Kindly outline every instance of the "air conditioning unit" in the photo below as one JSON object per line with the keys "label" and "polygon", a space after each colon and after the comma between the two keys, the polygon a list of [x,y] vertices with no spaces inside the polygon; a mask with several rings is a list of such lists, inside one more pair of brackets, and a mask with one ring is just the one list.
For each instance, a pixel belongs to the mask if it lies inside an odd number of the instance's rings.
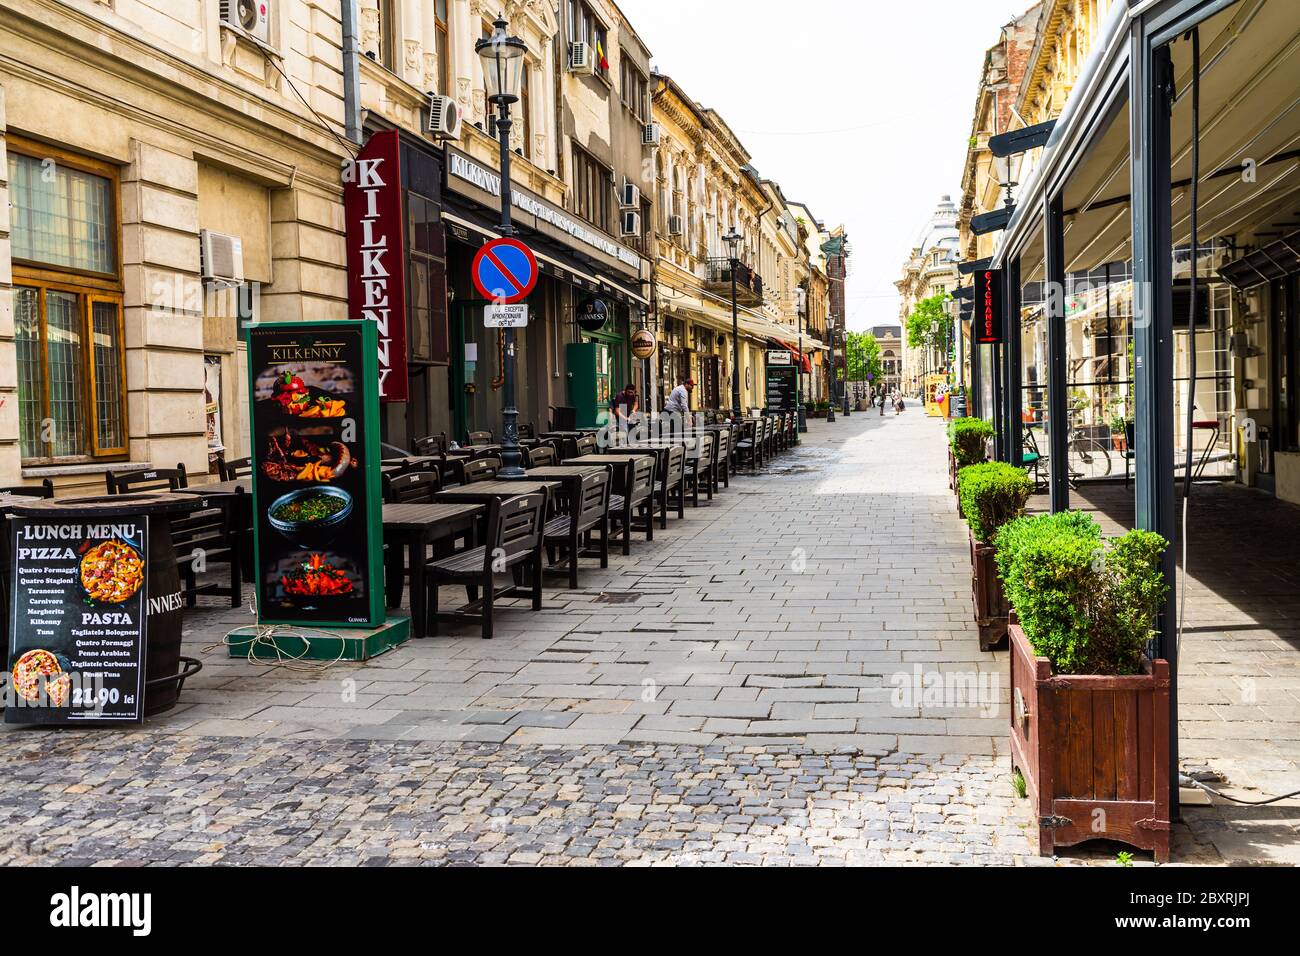
{"label": "air conditioning unit", "polygon": [[570,45],[569,58],[569,72],[576,74],[590,75],[594,73],[594,65],[591,46],[584,42],[575,42]]}
{"label": "air conditioning unit", "polygon": [[659,146],[661,133],[659,124],[651,122],[644,125],[643,130],[642,142],[643,146],[651,146],[655,147]]}
{"label": "air conditioning unit", "polygon": [[222,22],[237,28],[251,37],[264,43],[270,43],[269,14],[271,0],[220,0],[219,14]]}
{"label": "air conditioning unit", "polygon": [[642,233],[640,212],[624,211],[620,217],[621,222],[620,235],[625,238],[630,237],[640,237]]}
{"label": "air conditioning unit", "polygon": [[621,209],[627,209],[640,210],[641,198],[639,187],[629,181],[623,184],[619,190],[619,204]]}
{"label": "air conditioning unit", "polygon": [[200,230],[201,258],[201,276],[204,281],[209,281],[223,285],[238,285],[244,281],[244,273],[241,238],[208,230]]}
{"label": "air conditioning unit", "polygon": [[462,125],[462,114],[459,104],[454,98],[431,93],[428,132],[435,137],[441,139],[459,139]]}
{"label": "air conditioning unit", "polygon": [[671,236],[679,236],[683,234],[684,230],[683,216],[673,215],[668,216],[668,231]]}

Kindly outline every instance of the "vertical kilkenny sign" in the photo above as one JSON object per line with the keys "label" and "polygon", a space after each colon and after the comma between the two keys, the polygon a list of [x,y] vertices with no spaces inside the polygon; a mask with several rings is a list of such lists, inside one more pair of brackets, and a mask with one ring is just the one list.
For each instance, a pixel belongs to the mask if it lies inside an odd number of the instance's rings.
{"label": "vertical kilkenny sign", "polygon": [[399,135],[395,129],[373,133],[356,158],[343,169],[349,308],[349,318],[371,322],[376,327],[379,362],[379,397],[382,402],[404,402],[408,400],[406,282],[406,259]]}
{"label": "vertical kilkenny sign", "polygon": [[976,272],[974,320],[977,344],[1001,344],[1003,337],[1003,277],[1001,269],[987,269]]}
{"label": "vertical kilkenny sign", "polygon": [[259,623],[355,627],[374,627],[384,622],[377,347],[377,328],[372,321],[341,321],[252,324],[247,329],[252,434],[256,588]]}

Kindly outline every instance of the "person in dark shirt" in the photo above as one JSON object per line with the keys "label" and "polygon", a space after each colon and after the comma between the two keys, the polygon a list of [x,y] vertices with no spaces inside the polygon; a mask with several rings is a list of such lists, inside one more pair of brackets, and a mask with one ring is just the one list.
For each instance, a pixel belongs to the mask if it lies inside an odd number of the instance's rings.
{"label": "person in dark shirt", "polygon": [[616,423],[625,427],[630,421],[639,408],[639,399],[634,384],[627,384],[622,391],[616,394],[611,404],[611,409]]}

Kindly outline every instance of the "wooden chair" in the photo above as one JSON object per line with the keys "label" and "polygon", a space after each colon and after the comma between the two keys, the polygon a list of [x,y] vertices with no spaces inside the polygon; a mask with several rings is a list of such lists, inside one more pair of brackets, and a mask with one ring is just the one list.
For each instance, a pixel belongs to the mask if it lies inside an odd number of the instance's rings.
{"label": "wooden chair", "polygon": [[527,467],[531,468],[558,464],[558,457],[553,446],[549,444],[544,444],[527,450]]}
{"label": "wooden chair", "polygon": [[748,463],[749,470],[753,472],[761,461],[762,456],[761,445],[761,422],[750,420],[740,425],[740,437],[735,444],[736,463],[737,469],[743,464]]}
{"label": "wooden chair", "polygon": [[54,497],[54,487],[51,478],[45,478],[39,485],[17,485],[0,487],[0,494],[4,494],[33,497],[47,499]]}
{"label": "wooden chair", "polygon": [[[634,530],[645,530],[647,541],[653,541],[654,519],[654,502],[657,458],[652,455],[641,455],[628,470],[628,478],[621,492],[611,495],[609,507],[612,525],[621,529],[622,550],[624,555],[630,554],[630,539]],[[642,528],[638,529],[635,520],[638,516],[643,523]]]}
{"label": "wooden chair", "polygon": [[152,469],[118,474],[111,471],[104,473],[108,495],[118,495],[150,491],[175,491],[189,486],[184,464],[179,462],[175,469]]}
{"label": "wooden chair", "polygon": [[715,436],[711,433],[706,432],[695,436],[696,447],[687,453],[684,464],[684,493],[689,490],[692,501],[692,507],[698,507],[701,483],[709,500],[713,500],[714,488],[712,475],[715,449]]}
{"label": "wooden chair", "polygon": [[251,477],[253,469],[251,457],[244,457],[227,462],[223,458],[219,459],[219,473],[221,481],[230,481],[246,477]]}
{"label": "wooden chair", "polygon": [[536,431],[535,426],[531,423],[519,423],[517,426],[517,437],[520,439],[532,439],[536,438]]}
{"label": "wooden chair", "polygon": [[493,443],[493,435],[491,431],[470,431],[468,437],[468,445],[489,444]]}
{"label": "wooden chair", "polygon": [[[182,588],[188,607],[195,607],[200,594],[227,597],[231,608],[240,607],[242,602],[242,570],[237,525],[238,516],[244,512],[242,500],[227,499],[222,506],[199,510],[171,519],[171,537],[179,572],[183,580]],[[197,581],[199,571],[206,571],[212,563],[228,565],[227,581],[224,585],[212,580],[202,584]],[[244,493],[241,489],[236,495],[241,497]]]}
{"label": "wooden chair", "polygon": [[729,482],[731,455],[731,430],[720,430],[714,433],[715,438],[714,455],[712,466],[712,479],[714,491],[719,491],[721,485],[729,488]]}
{"label": "wooden chair", "polygon": [[771,416],[763,416],[762,420],[764,424],[764,459],[766,460],[775,456],[777,449],[776,438],[777,434],[776,421],[775,417]]}
{"label": "wooden chair", "polygon": [[463,484],[468,485],[485,481],[493,480],[502,466],[500,458],[491,456],[469,460],[463,464]]}
{"label": "wooden chair", "polygon": [[383,479],[383,489],[384,501],[390,503],[433,503],[435,494],[442,488],[440,473],[432,470],[421,470],[400,473],[395,475],[385,475]]}
{"label": "wooden chair", "polygon": [[415,455],[420,456],[438,456],[445,455],[447,444],[446,433],[423,437],[415,440],[412,447]]}
{"label": "wooden chair", "polygon": [[[242,604],[241,581],[241,566],[235,521],[241,512],[241,502],[230,502],[222,506],[210,508],[175,517],[170,522],[172,542],[178,570],[183,580],[182,589],[189,607],[194,607],[200,594],[228,596],[232,608]],[[188,477],[182,462],[174,469],[154,469],[118,474],[107,472],[105,476],[108,495],[122,495],[147,491],[176,491],[188,487]],[[197,572],[212,563],[230,565],[229,585],[212,582],[201,585],[197,582]]]}
{"label": "wooden chair", "polygon": [[[543,516],[547,496],[535,494],[520,496],[502,501],[494,499],[489,503],[486,544],[431,561],[426,566],[426,577],[430,626],[429,633],[437,637],[441,621],[479,621],[482,638],[489,639],[493,637],[493,613],[495,600],[500,597],[523,595],[524,591],[513,584],[498,590],[494,582],[494,571],[512,571],[517,567],[527,567],[532,573],[530,594],[533,610],[542,608],[543,534]],[[443,612],[439,610],[439,585],[444,583],[465,585],[471,603],[460,612]],[[481,587],[484,593],[481,602],[476,595]]]}
{"label": "wooden chair", "polygon": [[588,434],[580,437],[575,440],[576,453],[574,457],[579,457],[596,453],[599,451],[596,436]]}
{"label": "wooden chair", "polygon": [[[440,472],[436,470],[414,470],[382,476],[383,498],[386,503],[405,504],[419,504],[432,503],[442,484]],[[409,570],[405,565],[404,557],[406,549],[403,541],[385,541],[385,577],[388,606],[392,608],[400,607],[401,597]]]}
{"label": "wooden chair", "polygon": [[566,555],[569,590],[578,588],[578,564],[584,545],[589,546],[592,532],[599,529],[600,533],[598,554],[601,569],[608,568],[610,478],[609,470],[601,470],[584,476],[567,513],[556,517],[546,522],[543,536],[550,566],[555,566],[555,551],[562,549]]}
{"label": "wooden chair", "polygon": [[684,446],[678,444],[669,447],[665,472],[660,485],[659,509],[661,529],[666,529],[668,509],[671,503],[675,503],[679,518],[684,518],[684,466],[686,451]]}

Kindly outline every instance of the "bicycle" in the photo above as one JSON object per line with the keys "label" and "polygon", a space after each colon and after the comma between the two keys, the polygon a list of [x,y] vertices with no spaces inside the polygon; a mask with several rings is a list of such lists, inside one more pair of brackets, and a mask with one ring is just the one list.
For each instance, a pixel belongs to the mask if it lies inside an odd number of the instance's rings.
{"label": "bicycle", "polygon": [[[1081,478],[1104,478],[1110,475],[1113,464],[1109,447],[1080,427],[1074,426],[1067,437],[1067,482],[1072,489],[1077,490]],[[1048,475],[1050,471],[1049,455],[1041,453],[1034,435],[1034,429],[1043,425],[1038,422],[1027,422],[1025,426],[1022,447],[1022,459],[1025,466],[1032,469],[1036,488],[1045,487],[1046,481],[1039,472],[1044,464],[1048,463]]]}

